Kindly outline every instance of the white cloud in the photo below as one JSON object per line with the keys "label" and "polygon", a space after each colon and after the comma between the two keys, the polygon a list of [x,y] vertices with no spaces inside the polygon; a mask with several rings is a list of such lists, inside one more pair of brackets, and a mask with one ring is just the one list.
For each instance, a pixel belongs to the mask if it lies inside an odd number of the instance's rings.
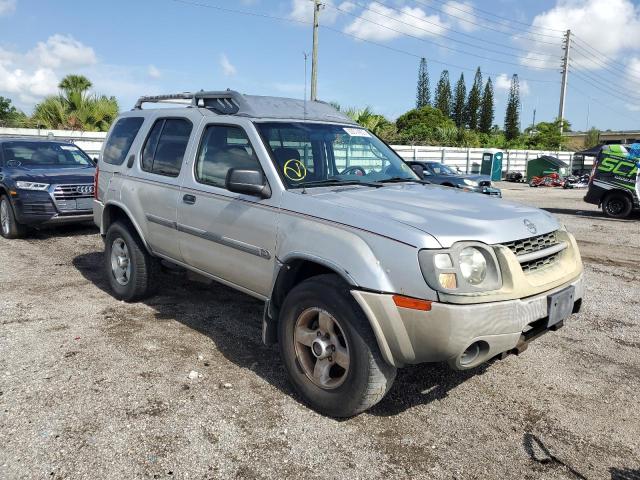
{"label": "white cloud", "polygon": [[226,54],[223,53],[220,58],[220,66],[222,67],[223,73],[227,77],[236,75],[237,71],[236,67],[230,62]]}
{"label": "white cloud", "polygon": [[13,68],[0,63],[0,92],[5,92],[17,95],[22,102],[30,102],[34,100],[57,92],[57,86],[59,82],[58,77],[53,70],[46,68],[40,68],[30,72],[19,68]]}
{"label": "white cloud", "polygon": [[[557,0],[556,6],[535,17],[532,23],[532,32],[544,32],[548,35],[560,35],[567,29],[571,29],[572,33],[577,35],[582,44],[586,43],[593,46],[607,57],[614,59],[629,50],[640,50],[640,9],[630,0]],[[560,55],[558,51],[562,39],[557,39],[557,44],[551,45],[543,42],[554,42],[553,38],[530,35],[525,44],[530,53],[520,59],[523,65],[543,67],[558,67]],[[577,47],[572,58],[573,67],[585,69],[601,69],[600,62],[594,62],[586,58],[588,53]],[[535,51],[545,55],[531,53]]]}
{"label": "white cloud", "polygon": [[[513,78],[505,73],[502,73],[496,77],[494,81],[494,86],[496,90],[509,91],[511,87],[511,79]],[[530,86],[526,80],[519,79],[519,84],[520,93],[523,97],[530,93]]]}
{"label": "white cloud", "polygon": [[[629,74],[626,80],[626,86],[630,92],[640,92],[640,56],[638,57],[632,57],[627,64],[627,69]],[[640,112],[640,101],[632,101],[631,98],[628,104],[627,103],[627,108],[632,111],[636,112]]]}
{"label": "white cloud", "polygon": [[398,11],[387,7],[377,2],[372,2],[354,21],[345,28],[345,32],[366,40],[387,41],[398,37],[404,34],[408,34],[420,38],[438,35],[446,31],[449,26],[437,15],[428,15],[420,8],[403,7]]}
{"label": "white cloud", "polygon": [[0,0],[0,16],[7,15],[8,15],[14,12],[16,8],[16,0]]}
{"label": "white cloud", "polygon": [[[314,11],[314,3],[309,0],[291,0],[291,10],[288,16],[292,20],[311,23],[313,21]],[[325,0],[323,3],[325,4],[321,11],[321,22],[325,24],[330,24],[334,23],[339,12],[334,7],[333,0]],[[347,10],[348,9],[350,2],[344,2],[340,7],[341,9],[344,4]]]}
{"label": "white cloud", "polygon": [[472,4],[466,1],[459,1],[451,0],[442,5],[442,11],[444,12],[452,18],[461,30],[469,32],[475,30],[477,27],[478,20]]}
{"label": "white cloud", "polygon": [[71,37],[67,35],[56,34],[48,38],[46,42],[39,42],[34,49],[26,55],[34,62],[47,68],[74,67],[96,64],[97,60],[94,50]]}
{"label": "white cloud", "polygon": [[159,69],[155,66],[153,65],[149,65],[148,68],[147,72],[149,76],[150,77],[156,79],[160,78],[161,77],[161,73]]}

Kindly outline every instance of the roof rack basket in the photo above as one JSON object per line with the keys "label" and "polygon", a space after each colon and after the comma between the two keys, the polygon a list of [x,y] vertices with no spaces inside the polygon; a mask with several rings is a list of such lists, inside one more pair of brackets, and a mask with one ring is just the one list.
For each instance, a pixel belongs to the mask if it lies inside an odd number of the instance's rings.
{"label": "roof rack basket", "polygon": [[144,103],[172,103],[197,107],[208,108],[221,115],[232,115],[236,114],[242,110],[246,110],[248,106],[242,94],[236,91],[230,90],[224,91],[202,91],[193,93],[189,92],[171,94],[140,97],[134,106],[134,110],[141,110]]}

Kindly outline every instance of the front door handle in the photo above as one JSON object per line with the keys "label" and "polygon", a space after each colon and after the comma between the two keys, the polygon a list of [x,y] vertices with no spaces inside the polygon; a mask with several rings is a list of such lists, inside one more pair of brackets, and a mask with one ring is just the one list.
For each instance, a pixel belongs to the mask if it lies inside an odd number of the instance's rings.
{"label": "front door handle", "polygon": [[186,194],[183,196],[183,202],[186,204],[192,205],[195,204],[196,200],[196,195]]}

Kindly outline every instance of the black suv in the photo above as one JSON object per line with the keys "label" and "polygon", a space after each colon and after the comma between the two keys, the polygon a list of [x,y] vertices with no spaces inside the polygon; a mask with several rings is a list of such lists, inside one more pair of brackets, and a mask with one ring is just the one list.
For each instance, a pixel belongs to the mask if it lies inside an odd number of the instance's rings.
{"label": "black suv", "polygon": [[28,226],[63,223],[92,221],[92,203],[94,187],[95,164],[85,152],[71,143],[53,141],[12,138],[0,138],[0,234],[6,238],[19,238],[25,235]]}

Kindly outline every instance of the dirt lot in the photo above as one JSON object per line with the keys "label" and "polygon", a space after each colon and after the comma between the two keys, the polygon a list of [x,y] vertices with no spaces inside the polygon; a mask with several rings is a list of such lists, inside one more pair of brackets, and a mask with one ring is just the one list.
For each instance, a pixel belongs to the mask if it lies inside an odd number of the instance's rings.
{"label": "dirt lot", "polygon": [[[503,183],[505,197],[549,209],[577,236],[585,259],[586,297],[583,310],[561,330],[538,339],[523,355],[495,362],[469,373],[456,373],[441,365],[422,365],[401,370],[391,393],[372,411],[342,422],[315,414],[297,401],[281,368],[276,348],[262,346],[260,339],[261,303],[225,287],[188,281],[180,275],[165,275],[162,294],[142,304],[125,304],[111,298],[101,270],[102,243],[94,228],[78,227],[38,232],[24,241],[0,241],[0,478],[302,478],[537,478],[640,479],[640,220],[616,221],[603,218],[596,209],[581,202],[583,191],[536,189]],[[202,375],[190,380],[191,370]]]}

